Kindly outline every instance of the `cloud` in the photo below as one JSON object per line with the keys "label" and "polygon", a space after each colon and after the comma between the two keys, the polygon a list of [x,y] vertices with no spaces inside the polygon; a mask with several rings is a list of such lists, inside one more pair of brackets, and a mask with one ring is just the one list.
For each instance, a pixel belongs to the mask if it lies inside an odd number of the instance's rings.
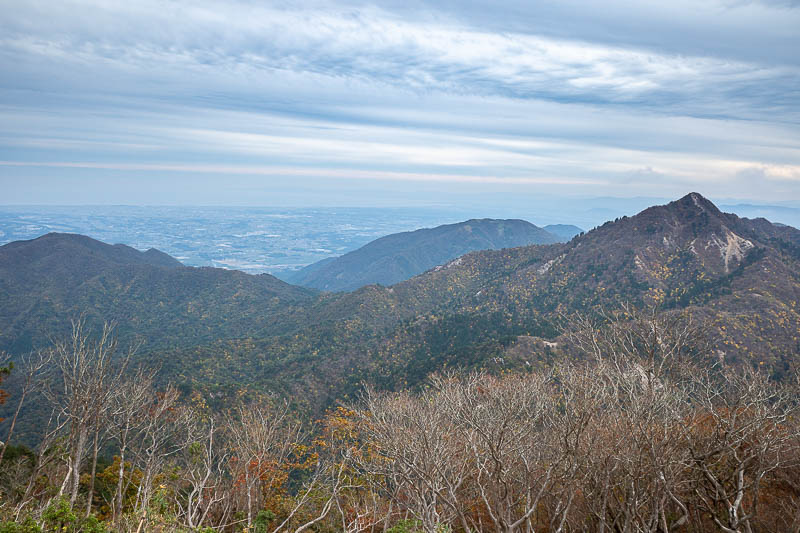
{"label": "cloud", "polygon": [[700,182],[724,191],[726,182],[736,182],[741,195],[748,192],[736,173],[759,168],[764,177],[754,195],[778,197],[794,182],[800,159],[800,70],[798,59],[800,12],[785,3],[674,2],[667,5],[610,0],[598,5],[570,0],[550,3],[510,2],[452,2],[448,0],[368,3],[311,1],[296,5],[239,1],[155,2],[66,1],[57,3],[34,0],[8,5],[0,29],[0,160],[0,178],[57,169],[168,175],[173,181],[192,171],[210,177],[232,174],[272,177],[318,178],[451,183],[523,187],[578,186],[587,193],[679,195]]}
{"label": "cloud", "polygon": [[735,179],[749,181],[754,181],[763,182],[768,181],[791,182],[800,182],[800,165],[791,166],[789,165],[741,165],[745,167],[735,173]]}
{"label": "cloud", "polygon": [[452,174],[444,174],[380,171],[372,171],[317,167],[309,168],[270,166],[242,166],[171,164],[105,163],[87,162],[44,162],[40,163],[9,161],[0,161],[0,167],[41,167],[50,168],[156,172],[227,175],[282,177],[292,176],[325,178],[344,178],[350,180],[375,180],[427,182],[520,185],[587,185],[600,186],[608,184],[594,179],[572,179],[553,177],[510,177]]}
{"label": "cloud", "polygon": [[780,8],[786,8],[791,9],[800,8],[800,0],[727,0],[726,5],[734,8],[754,4],[760,4],[766,6]]}
{"label": "cloud", "polygon": [[[783,87],[800,82],[798,65],[766,65],[728,58],[664,53],[644,48],[517,32],[490,32],[449,19],[407,19],[372,6],[356,10],[332,8],[283,9],[246,3],[164,3],[145,0],[131,4],[69,3],[40,27],[14,23],[0,45],[10,55],[27,56],[34,61],[60,62],[148,77],[148,71],[170,79],[180,87],[180,79],[193,78],[240,79],[258,83],[290,73],[402,87],[407,90],[605,103],[624,103],[696,114],[725,114],[724,101],[733,116],[756,112],[770,98],[774,111],[793,109],[774,100],[773,91],[753,90],[772,86]],[[100,76],[91,79],[100,86],[107,82]],[[67,10],[85,14],[79,19]]]}

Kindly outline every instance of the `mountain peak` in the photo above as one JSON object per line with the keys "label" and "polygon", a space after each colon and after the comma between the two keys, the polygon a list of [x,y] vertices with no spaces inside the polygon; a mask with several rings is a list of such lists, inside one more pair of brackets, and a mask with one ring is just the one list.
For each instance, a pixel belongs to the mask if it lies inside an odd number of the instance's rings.
{"label": "mountain peak", "polygon": [[721,212],[712,202],[696,192],[692,192],[679,199],[664,205],[653,206],[639,213],[629,219],[634,226],[640,226],[644,224],[649,228],[651,233],[655,232],[659,229],[667,231],[674,231],[680,228],[691,227],[693,232],[709,230],[717,231],[733,222],[730,218],[733,215],[727,215]]}
{"label": "mountain peak", "polygon": [[691,192],[683,197],[668,204],[668,208],[670,206],[686,209],[696,210],[717,216],[722,214],[720,210],[709,200],[696,192]]}
{"label": "mountain peak", "polygon": [[21,261],[50,263],[54,265],[70,264],[75,261],[85,261],[90,271],[94,271],[104,265],[148,264],[154,266],[174,268],[183,266],[178,260],[160,251],[153,249],[143,252],[123,244],[110,245],[84,235],[54,232],[50,232],[34,239],[10,242],[0,248],[0,261],[16,262]]}
{"label": "mountain peak", "polygon": [[329,291],[351,291],[363,286],[373,284],[392,285],[450,261],[468,252],[491,249],[509,248],[534,244],[549,244],[558,242],[561,238],[526,221],[518,219],[493,219],[483,218],[384,236],[342,256],[312,264],[298,271],[287,278],[290,282],[313,288]]}

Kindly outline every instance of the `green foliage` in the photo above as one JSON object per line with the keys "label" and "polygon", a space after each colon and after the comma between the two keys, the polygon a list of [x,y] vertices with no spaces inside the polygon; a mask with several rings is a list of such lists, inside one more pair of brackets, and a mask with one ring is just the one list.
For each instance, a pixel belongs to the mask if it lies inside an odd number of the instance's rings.
{"label": "green foliage", "polygon": [[64,497],[53,500],[43,513],[42,517],[47,527],[58,530],[70,531],[74,531],[78,520],[77,515],[70,509],[68,501]]}
{"label": "green foliage", "polygon": [[29,447],[22,445],[16,445],[8,444],[3,457],[3,464],[13,463],[23,458],[27,460],[32,466],[36,459],[36,455]]}
{"label": "green foliage", "polygon": [[[398,522],[393,526],[387,530],[387,533],[423,533],[423,530],[421,521],[414,519],[405,519]],[[438,524],[433,533],[451,533],[452,529],[448,524]]]}
{"label": "green foliage", "polygon": [[106,533],[107,531],[105,524],[97,519],[94,515],[91,515],[87,518],[81,520],[80,527],[77,531],[81,533]]}
{"label": "green foliage", "polygon": [[91,515],[87,518],[79,518],[75,511],[70,509],[69,504],[66,498],[61,497],[52,501],[44,511],[42,516],[45,526],[44,532],[83,533],[106,533],[107,531],[105,524],[98,520],[95,516]]}
{"label": "green foliage", "polygon": [[42,531],[36,522],[30,516],[26,516],[21,522],[4,522],[0,523],[0,533],[41,533]]}
{"label": "green foliage", "polygon": [[411,519],[406,519],[398,522],[393,526],[387,530],[387,533],[422,533],[422,525],[419,520]]}
{"label": "green foliage", "polygon": [[253,522],[253,533],[267,533],[269,530],[270,522],[275,519],[276,516],[275,513],[270,510],[260,510],[256,516]]}

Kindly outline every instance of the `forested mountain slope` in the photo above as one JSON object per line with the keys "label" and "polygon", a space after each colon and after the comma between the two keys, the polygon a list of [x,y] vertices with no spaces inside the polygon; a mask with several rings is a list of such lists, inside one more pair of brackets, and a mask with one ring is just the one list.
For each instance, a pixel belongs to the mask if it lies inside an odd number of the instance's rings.
{"label": "forested mountain slope", "polygon": [[364,380],[392,389],[418,383],[429,373],[448,367],[526,366],[558,356],[558,349],[534,338],[559,342],[561,316],[578,311],[590,313],[628,303],[637,306],[657,305],[668,311],[686,309],[705,323],[722,359],[734,363],[763,364],[779,377],[796,361],[800,339],[800,231],[761,219],[750,220],[723,213],[697,193],[666,205],[650,208],[636,216],[612,221],[567,243],[471,253],[393,287],[370,286],[348,294],[323,294],[309,311],[308,323],[285,335],[227,341],[176,352],[180,378],[190,387],[209,387],[218,393],[245,383],[260,383],[314,407],[356,392]]}
{"label": "forested mountain slope", "polygon": [[263,334],[281,326],[281,317],[295,313],[298,306],[314,299],[314,291],[289,285],[269,275],[253,276],[223,269],[185,267],[172,257],[152,248],[144,253],[123,245],[108,245],[84,236],[52,233],[30,241],[17,241],[0,247],[0,350],[18,353],[46,345],[49,337],[63,335],[69,328],[70,319],[84,314],[89,323],[96,326],[105,321],[117,321],[121,341],[130,343],[135,338],[143,339],[145,351],[163,347],[180,347],[217,339]]}
{"label": "forested mountain slope", "polygon": [[563,238],[522,220],[473,219],[464,222],[394,234],[377,239],[358,249],[336,258],[329,258],[308,266],[285,277],[292,283],[327,291],[351,291],[363,286],[373,284],[390,285],[403,281],[471,251],[517,247],[533,244],[549,244],[557,242]]}
{"label": "forested mountain slope", "polygon": [[[485,530],[485,509],[504,509],[507,515],[533,512],[543,528],[569,509],[576,532],[596,524],[597,510],[620,524],[629,519],[649,524],[659,512],[663,523],[730,521],[730,509],[760,508],[762,515],[746,514],[768,530],[785,531],[788,521],[778,515],[796,500],[797,463],[796,384],[781,379],[798,360],[800,280],[800,231],[725,214],[699,195],[692,195],[604,225],[565,243],[469,253],[389,288],[373,284],[349,293],[317,293],[284,284],[271,277],[179,266],[163,255],[107,245],[78,236],[53,235],[0,248],[2,291],[4,339],[18,357],[20,346],[43,338],[36,328],[48,327],[58,335],[79,312],[96,321],[115,318],[123,345],[139,334],[147,342],[126,367],[111,365],[95,351],[114,342],[67,345],[42,364],[37,383],[22,411],[12,442],[39,443],[36,459],[23,448],[9,447],[0,489],[24,506],[40,505],[47,520],[68,515],[69,501],[51,499],[60,485],[80,510],[95,508],[107,522],[135,516],[139,531],[148,520],[174,524],[178,515],[192,529],[203,521],[239,527],[244,519],[263,525],[301,509],[321,512],[297,518],[302,524],[320,523],[335,499],[345,520],[372,495],[376,517],[396,503],[394,521],[429,508],[429,480],[455,472],[461,478],[447,497],[465,509],[461,518],[432,514],[424,530],[435,531],[446,520],[466,530]],[[90,463],[107,435],[120,455],[111,463]],[[25,374],[15,369],[2,384],[16,401]],[[750,494],[733,507],[719,498],[720,487]],[[491,450],[509,476],[490,476],[495,466],[481,461]],[[142,487],[143,498],[126,498],[125,476]],[[47,423],[52,409],[72,417],[68,426]],[[518,496],[513,505],[504,504],[508,478],[514,481]],[[483,372],[430,377],[447,368],[479,369]],[[424,479],[419,500],[409,496],[415,479]],[[211,513],[197,521],[200,493]],[[682,311],[707,328],[709,344]],[[409,480],[409,462],[429,469]],[[488,489],[498,498],[475,499]],[[530,500],[533,488],[546,499]],[[611,313],[616,321],[600,324]]]}
{"label": "forested mountain slope", "polygon": [[636,306],[658,305],[667,311],[686,309],[707,323],[720,358],[734,363],[763,365],[779,377],[796,362],[800,337],[800,231],[761,219],[749,220],[720,212],[711,202],[694,193],[667,205],[652,207],[635,216],[614,220],[566,243],[470,253],[392,287],[367,286],[350,293],[315,293],[285,284],[269,276],[252,276],[230,271],[132,264],[115,265],[82,275],[58,275],[72,281],[59,291],[49,269],[22,273],[2,259],[3,345],[18,352],[44,323],[53,331],[63,331],[73,313],[118,320],[121,335],[141,334],[146,340],[139,361],[161,366],[160,380],[176,382],[186,394],[195,389],[220,402],[230,395],[269,390],[287,395],[297,404],[317,411],[358,391],[365,380],[391,390],[422,382],[429,373],[449,367],[496,368],[535,365],[559,356],[562,317],[578,311],[591,313],[629,303]]}

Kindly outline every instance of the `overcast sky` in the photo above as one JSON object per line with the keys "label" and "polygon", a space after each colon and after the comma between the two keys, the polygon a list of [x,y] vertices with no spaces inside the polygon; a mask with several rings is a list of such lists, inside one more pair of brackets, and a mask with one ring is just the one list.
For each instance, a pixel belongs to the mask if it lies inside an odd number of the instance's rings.
{"label": "overcast sky", "polygon": [[65,204],[402,205],[486,199],[495,202],[546,196],[677,197],[694,190],[711,197],[775,203],[800,201],[800,1],[672,0],[668,2],[535,0],[336,2],[25,0],[0,0],[0,204]]}

